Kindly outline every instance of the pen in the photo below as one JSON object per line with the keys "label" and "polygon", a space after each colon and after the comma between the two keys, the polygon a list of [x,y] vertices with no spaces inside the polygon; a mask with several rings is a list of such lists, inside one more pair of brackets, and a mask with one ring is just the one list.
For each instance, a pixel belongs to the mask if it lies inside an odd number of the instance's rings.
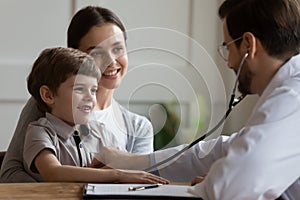
{"label": "pen", "polygon": [[134,187],[130,187],[129,186],[128,191],[136,191],[143,190],[147,189],[154,188],[161,186],[163,184],[155,184],[151,185],[143,186]]}

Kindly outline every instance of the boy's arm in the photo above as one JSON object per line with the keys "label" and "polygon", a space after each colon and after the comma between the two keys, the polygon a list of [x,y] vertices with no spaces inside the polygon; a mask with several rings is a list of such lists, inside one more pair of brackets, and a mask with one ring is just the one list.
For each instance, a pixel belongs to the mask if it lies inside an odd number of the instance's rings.
{"label": "boy's arm", "polygon": [[45,181],[54,182],[60,181],[69,182],[96,182],[133,183],[161,183],[165,184],[169,183],[166,179],[141,171],[122,170],[112,169],[99,169],[84,167],[73,166],[65,165],[61,165],[51,150],[43,149],[37,156],[34,161],[35,166],[38,171]]}

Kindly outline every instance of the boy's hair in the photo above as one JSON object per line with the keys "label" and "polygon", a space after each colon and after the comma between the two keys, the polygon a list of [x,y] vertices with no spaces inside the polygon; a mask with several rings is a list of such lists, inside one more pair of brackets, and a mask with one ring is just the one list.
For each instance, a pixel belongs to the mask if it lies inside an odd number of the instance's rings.
{"label": "boy's hair", "polygon": [[30,94],[33,96],[37,103],[39,109],[44,112],[50,112],[51,110],[47,105],[42,99],[40,95],[40,88],[44,85],[48,86],[55,96],[60,85],[68,78],[73,75],[80,74],[89,76],[94,77],[99,81],[101,74],[100,70],[97,66],[93,58],[87,54],[76,49],[70,48],[56,47],[58,48],[51,48],[43,50],[39,56],[34,63],[31,71],[27,79],[27,88]]}

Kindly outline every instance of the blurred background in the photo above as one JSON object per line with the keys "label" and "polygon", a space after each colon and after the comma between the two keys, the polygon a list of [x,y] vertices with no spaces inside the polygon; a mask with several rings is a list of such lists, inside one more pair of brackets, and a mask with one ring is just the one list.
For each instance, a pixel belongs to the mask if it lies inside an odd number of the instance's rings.
{"label": "blurred background", "polygon": [[[1,29],[0,38],[0,117],[1,129],[0,150],[6,150],[14,131],[20,113],[29,96],[26,87],[26,79],[33,63],[43,49],[58,46],[66,46],[66,36],[67,28],[72,17],[76,11],[88,5],[96,5],[108,8],[115,12],[122,20],[128,32],[127,46],[128,44],[129,68],[127,74],[120,88],[116,90],[116,99],[131,111],[144,115],[150,119],[154,127],[155,133],[155,150],[183,143],[188,143],[215,125],[224,114],[235,79],[235,75],[218,55],[216,47],[223,42],[222,33],[222,25],[217,13],[221,0],[50,0],[27,0],[23,1],[15,0],[0,0],[0,25]],[[215,137],[221,133],[229,135],[242,127],[258,97],[249,96],[239,104],[229,117],[228,121],[210,137]]]}

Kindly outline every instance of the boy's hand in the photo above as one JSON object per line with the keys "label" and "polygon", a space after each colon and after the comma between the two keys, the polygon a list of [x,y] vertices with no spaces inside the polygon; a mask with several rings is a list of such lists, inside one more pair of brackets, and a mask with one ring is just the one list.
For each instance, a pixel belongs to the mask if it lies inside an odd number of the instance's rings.
{"label": "boy's hand", "polygon": [[158,183],[165,184],[169,184],[169,182],[168,180],[158,176],[143,171],[133,170],[117,170],[119,175],[119,181],[117,182],[124,183],[142,183],[153,184]]}

